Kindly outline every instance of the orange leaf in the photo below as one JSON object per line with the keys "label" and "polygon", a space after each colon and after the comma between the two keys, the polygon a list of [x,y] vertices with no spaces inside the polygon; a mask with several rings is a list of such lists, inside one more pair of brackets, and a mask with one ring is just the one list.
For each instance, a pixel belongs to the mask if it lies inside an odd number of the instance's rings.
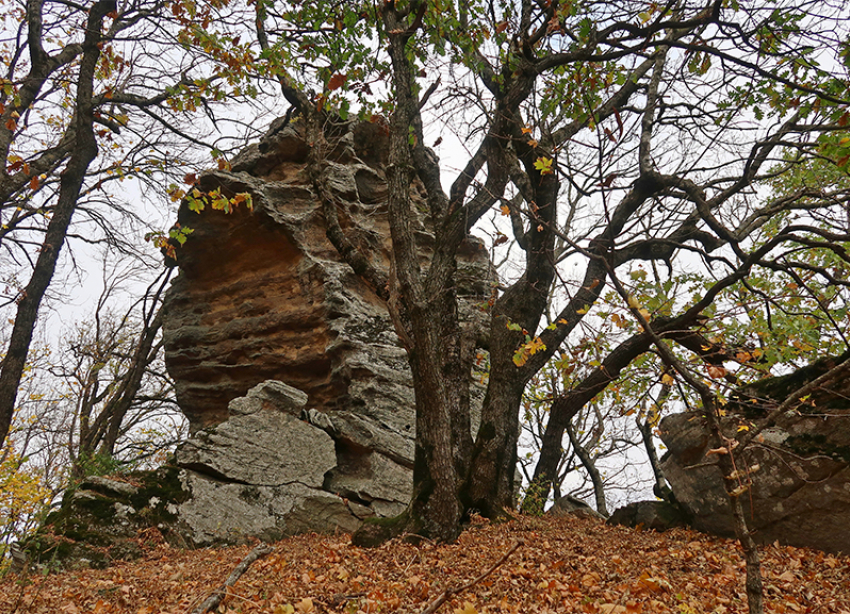
{"label": "orange leaf", "polygon": [[347,74],[339,73],[335,73],[331,78],[328,83],[327,87],[329,91],[333,91],[341,87],[345,82],[347,78]]}
{"label": "orange leaf", "polygon": [[717,379],[724,377],[727,373],[726,369],[722,367],[713,365],[709,365],[707,368],[707,371],[710,377]]}

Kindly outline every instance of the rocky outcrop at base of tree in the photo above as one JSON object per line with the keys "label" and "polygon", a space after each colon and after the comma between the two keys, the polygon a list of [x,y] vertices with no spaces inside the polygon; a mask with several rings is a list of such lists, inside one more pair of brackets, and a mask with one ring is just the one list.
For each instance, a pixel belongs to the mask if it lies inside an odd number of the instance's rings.
{"label": "rocky outcrop at base of tree", "polygon": [[584,518],[593,518],[605,520],[605,516],[602,515],[585,502],[575,497],[566,495],[560,497],[555,500],[553,506],[549,509],[547,513],[554,516],[564,516],[573,515]]}
{"label": "rocky outcrop at base of tree", "polygon": [[[733,450],[742,486],[752,480],[752,486],[741,497],[747,521],[755,539],[761,543],[779,542],[787,545],[811,547],[830,552],[850,553],[850,452],[850,409],[847,405],[848,380],[844,379],[816,391],[796,411],[788,412],[767,428],[742,452]],[[693,527],[722,536],[735,536],[730,504],[715,463],[717,451],[711,449],[705,421],[698,412],[669,415],[660,424],[661,437],[668,449],[660,464],[678,502],[691,514]],[[742,392],[737,402],[730,403],[728,416],[722,421],[727,436],[732,437],[742,429],[756,428],[770,407],[807,381],[813,380],[838,360],[825,359],[787,376],[765,380]]]}
{"label": "rocky outcrop at base of tree", "polygon": [[640,529],[653,530],[661,532],[678,527],[683,527],[688,525],[687,515],[675,505],[665,501],[637,501],[616,509],[607,520],[607,525],[621,525]]}

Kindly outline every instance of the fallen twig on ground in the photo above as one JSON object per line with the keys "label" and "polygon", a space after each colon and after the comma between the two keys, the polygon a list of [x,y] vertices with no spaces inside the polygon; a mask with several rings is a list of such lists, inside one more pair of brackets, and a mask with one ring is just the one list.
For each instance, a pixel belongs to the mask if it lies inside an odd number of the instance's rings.
{"label": "fallen twig on ground", "polygon": [[255,561],[273,552],[274,548],[267,544],[260,544],[248,553],[234,569],[221,587],[214,592],[196,608],[192,612],[192,614],[203,614],[218,607],[225,595],[227,588],[233,586]]}
{"label": "fallen twig on ground", "polygon": [[524,540],[518,540],[502,557],[487,570],[469,582],[457,587],[450,587],[429,603],[427,607],[423,610],[421,614],[432,614],[451,597],[470,588],[478,583],[488,576],[500,566],[522,545],[524,545]]}

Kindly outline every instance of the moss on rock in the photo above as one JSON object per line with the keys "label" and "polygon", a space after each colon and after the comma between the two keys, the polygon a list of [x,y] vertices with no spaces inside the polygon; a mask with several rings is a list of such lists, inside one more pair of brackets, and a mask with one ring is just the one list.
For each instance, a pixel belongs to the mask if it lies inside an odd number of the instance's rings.
{"label": "moss on rock", "polygon": [[155,527],[169,543],[184,545],[190,542],[183,536],[176,508],[190,496],[182,487],[179,475],[179,467],[167,465],[152,471],[138,471],[106,478],[98,477],[87,478],[66,491],[61,506],[49,515],[35,533],[21,544],[31,562],[53,568],[79,566],[106,567],[113,561],[138,558],[143,551],[137,540],[139,532]]}

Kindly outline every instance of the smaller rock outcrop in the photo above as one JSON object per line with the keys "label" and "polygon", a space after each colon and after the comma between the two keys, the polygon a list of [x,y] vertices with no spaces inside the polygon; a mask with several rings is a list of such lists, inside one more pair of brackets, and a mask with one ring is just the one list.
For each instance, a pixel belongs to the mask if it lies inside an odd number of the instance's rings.
{"label": "smaller rock outcrop", "polygon": [[661,532],[678,527],[688,526],[688,517],[680,508],[666,501],[640,501],[631,503],[614,511],[606,522],[610,525],[619,525],[636,528],[653,530]]}
{"label": "smaller rock outcrop", "polygon": [[154,471],[133,473],[116,478],[90,477],[66,491],[61,507],[49,515],[36,533],[17,546],[16,566],[21,572],[27,563],[60,567],[70,561],[74,564],[98,568],[106,566],[116,559],[133,559],[142,555],[147,539],[144,534],[153,529],[155,534],[150,536],[154,542],[163,539],[174,546],[191,546],[190,536],[178,520],[178,506],[190,496],[182,489],[178,467],[167,465]]}
{"label": "smaller rock outcrop", "polygon": [[[779,542],[794,546],[812,547],[829,552],[850,553],[850,454],[850,409],[847,402],[850,380],[843,378],[830,386],[822,387],[795,411],[787,413],[766,428],[736,459],[743,482],[752,481],[749,492],[741,498],[748,524],[759,543]],[[668,450],[660,464],[677,500],[692,516],[692,525],[697,529],[723,536],[735,536],[730,505],[714,455],[710,453],[710,438],[704,418],[697,412],[670,415],[660,422],[661,437]],[[737,402],[729,403],[730,413],[723,421],[723,430],[731,438],[742,428],[757,428],[769,409],[806,381],[813,380],[841,359],[825,359],[789,375],[765,380],[743,391]]]}
{"label": "smaller rock outcrop", "polygon": [[555,500],[553,505],[546,513],[555,516],[562,516],[573,515],[584,518],[593,518],[605,520],[604,516],[596,511],[589,505],[585,502],[573,496],[565,495]]}

